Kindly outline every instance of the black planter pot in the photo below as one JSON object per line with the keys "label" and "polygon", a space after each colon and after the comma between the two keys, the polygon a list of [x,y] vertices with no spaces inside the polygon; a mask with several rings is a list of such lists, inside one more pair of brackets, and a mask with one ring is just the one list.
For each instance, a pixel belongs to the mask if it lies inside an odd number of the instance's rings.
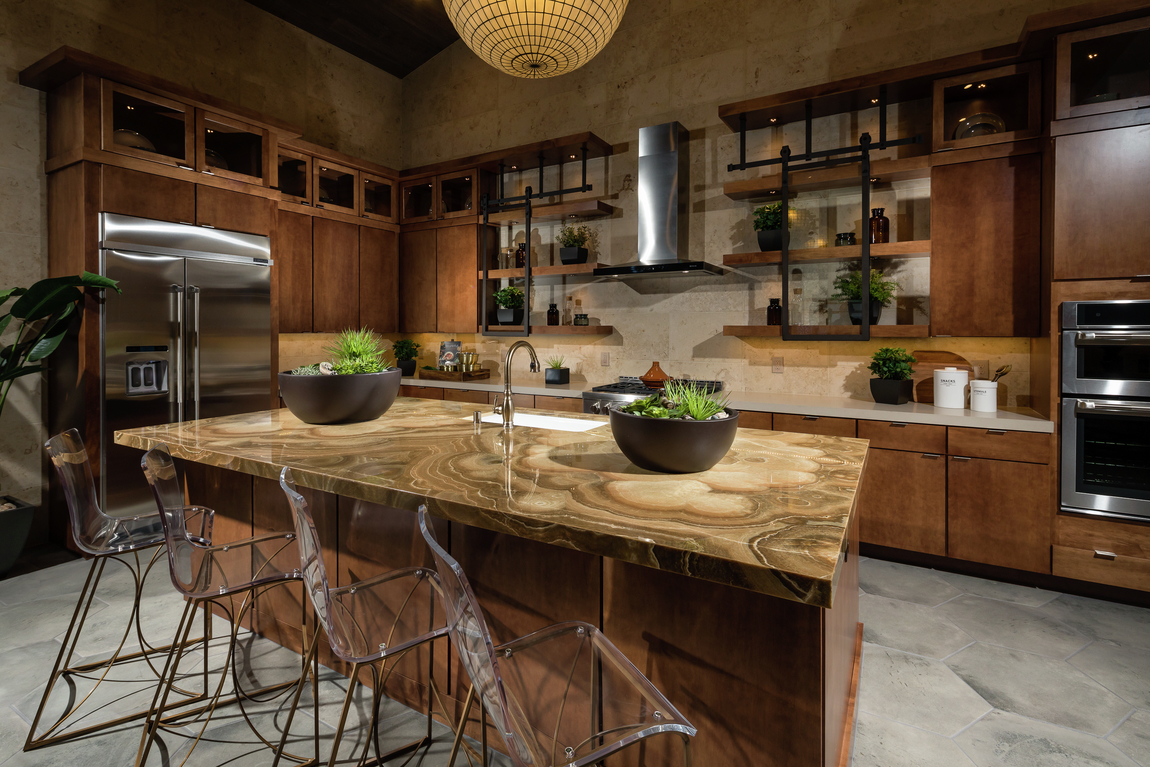
{"label": "black planter pot", "polygon": [[568,368],[551,368],[549,367],[545,369],[545,384],[570,384],[570,372]]}
{"label": "black planter pot", "polygon": [[588,259],[588,249],[581,247],[563,247],[558,250],[562,264],[579,264],[586,263]]}
{"label": "black planter pot", "polygon": [[498,324],[505,325],[519,325],[523,324],[523,315],[524,311],[522,308],[512,309],[499,307],[496,311]]}
{"label": "black planter pot", "polygon": [[0,577],[8,572],[18,560],[28,536],[33,518],[35,507],[18,499],[8,496],[0,496],[0,506],[9,503],[15,504],[15,508],[0,512]]}
{"label": "black planter pot", "polygon": [[400,368],[391,368],[386,371],[368,374],[297,376],[282,371],[278,376],[280,393],[289,410],[304,422],[314,424],[356,423],[373,420],[384,414],[392,405],[398,393],[402,374]]}
{"label": "black planter pot", "polygon": [[[861,301],[848,301],[848,314],[853,325],[861,325],[862,303]],[[881,303],[872,299],[870,303],[870,325],[875,325],[877,324],[883,308]]]}
{"label": "black planter pot", "polygon": [[714,421],[692,421],[652,418],[625,413],[612,409],[609,416],[613,436],[622,453],[635,465],[647,470],[666,473],[692,473],[706,471],[719,462],[728,452],[736,435],[739,412],[727,407],[728,418]]}
{"label": "black planter pot", "polygon": [[782,248],[782,229],[777,229],[773,230],[757,230],[758,243],[761,251],[765,252],[778,251]]}
{"label": "black planter pot", "polygon": [[417,362],[414,358],[410,360],[397,360],[397,366],[400,370],[403,377],[411,377],[415,375]]}
{"label": "black planter pot", "polygon": [[876,403],[899,405],[905,404],[911,401],[913,393],[913,380],[894,380],[873,378],[869,380],[872,397]]}

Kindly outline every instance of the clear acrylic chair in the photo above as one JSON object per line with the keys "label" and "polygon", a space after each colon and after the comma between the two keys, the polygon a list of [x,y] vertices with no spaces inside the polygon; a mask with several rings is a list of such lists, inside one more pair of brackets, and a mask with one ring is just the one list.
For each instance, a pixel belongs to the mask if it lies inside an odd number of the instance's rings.
{"label": "clear acrylic chair", "polygon": [[[309,672],[308,664],[303,662],[300,677],[249,692],[242,690],[239,672],[233,659],[243,620],[260,594],[268,589],[301,581],[299,550],[294,532],[280,532],[224,543],[213,543],[212,534],[215,510],[186,504],[174,461],[165,445],[160,445],[147,452],[140,463],[156,499],[167,548],[171,581],[187,602],[142,735],[136,762],[137,767],[144,764],[162,726],[188,727],[188,717],[194,715],[202,721],[196,743],[203,736],[214,711],[234,701],[256,737],[269,749],[294,761],[314,764],[316,759],[280,751],[286,738],[274,744],[260,732],[243,708],[245,699],[267,702],[262,696],[283,692],[305,682]],[[196,608],[209,613],[214,605],[230,617],[232,626],[218,684],[208,704],[194,711],[181,711],[167,717],[169,697],[178,677],[179,664],[184,655],[182,639],[189,634]],[[310,635],[301,621],[305,657],[314,657],[309,643]],[[222,696],[230,667],[234,695]],[[318,750],[318,724],[316,720],[313,744]],[[311,667],[313,687],[319,668]]]}
{"label": "clear acrylic chair", "polygon": [[[326,632],[334,655],[352,666],[328,764],[334,767],[361,668],[367,666],[371,671],[373,686],[371,717],[363,754],[357,763],[365,767],[382,764],[393,757],[422,747],[432,741],[433,703],[437,702],[446,719],[450,719],[434,678],[434,639],[448,637],[435,571],[425,567],[400,568],[350,585],[334,588],[329,584],[318,534],[307,502],[298,492],[290,469],[285,467],[280,474],[280,484],[292,508],[304,583],[319,622],[312,645],[312,654],[316,651],[320,626]],[[384,753],[380,750],[378,711],[385,683],[399,661],[410,651],[426,643],[428,650],[428,670],[427,733],[418,739]],[[367,754],[374,743],[375,759],[366,763]],[[290,714],[284,734],[291,729]]]}
{"label": "clear acrylic chair", "polygon": [[594,625],[574,621],[559,623],[501,645],[494,645],[478,602],[458,562],[440,546],[430,526],[425,505],[419,508],[420,529],[434,556],[440,580],[449,634],[472,683],[461,721],[465,721],[475,696],[498,730],[515,767],[581,766],[597,763],[611,754],[648,738],[666,733],[682,739],[684,766],[691,767],[690,739],[698,732],[646,678]]}
{"label": "clear acrylic chair", "polygon": [[[82,736],[147,716],[149,709],[69,729],[73,719],[91,721],[91,715],[75,716],[102,683],[120,681],[108,674],[128,663],[147,663],[158,679],[159,671],[152,665],[151,656],[169,653],[170,645],[154,647],[147,642],[141,625],[140,604],[145,581],[163,550],[164,534],[158,513],[127,517],[109,516],[101,510],[85,445],[77,429],[70,429],[49,439],[44,446],[58,475],[65,497],[74,541],[80,550],[91,557],[91,566],[23,747],[26,751]],[[94,598],[109,560],[125,566],[131,574],[134,584],[133,606],[117,647],[108,659],[71,666],[72,661]],[[36,734],[49,699],[59,680],[70,677],[86,679],[93,684],[89,690],[70,702],[65,711],[41,734]],[[134,628],[139,649],[124,652]],[[181,704],[202,700],[203,695],[188,694]],[[140,553],[149,549],[156,550],[142,559]],[[197,637],[187,643],[195,644],[203,640]]]}

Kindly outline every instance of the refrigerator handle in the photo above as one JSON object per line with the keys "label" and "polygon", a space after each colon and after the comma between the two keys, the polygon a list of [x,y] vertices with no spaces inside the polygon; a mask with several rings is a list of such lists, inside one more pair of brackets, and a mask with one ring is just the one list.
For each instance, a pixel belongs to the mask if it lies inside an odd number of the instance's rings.
{"label": "refrigerator handle", "polygon": [[[184,288],[178,284],[171,284],[170,290],[175,299],[176,310],[175,315],[175,366],[174,413],[171,420],[175,422],[182,421],[184,394],[184,376],[183,365],[184,353],[183,348],[184,326]],[[172,395],[169,387],[170,402]]]}
{"label": "refrigerator handle", "polygon": [[193,376],[194,386],[194,420],[200,420],[200,349],[201,345],[200,336],[200,287],[192,285],[187,288],[192,295],[193,301],[193,316],[192,321],[194,340],[193,354],[194,364]]}

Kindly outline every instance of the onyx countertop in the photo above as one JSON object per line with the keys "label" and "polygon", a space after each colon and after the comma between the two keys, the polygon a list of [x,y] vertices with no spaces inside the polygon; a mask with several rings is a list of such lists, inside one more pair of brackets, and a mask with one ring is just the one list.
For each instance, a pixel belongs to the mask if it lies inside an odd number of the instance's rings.
{"label": "onyx countertop", "polygon": [[115,443],[145,450],[164,442],[178,458],[277,480],[282,467],[290,466],[298,485],[412,511],[425,502],[431,514],[457,522],[827,608],[831,606],[847,546],[847,534],[866,454],[866,440],[742,429],[726,457],[708,472],[678,475],[659,474],[636,468],[618,450],[605,417],[555,412],[555,416],[601,421],[602,425],[584,433],[517,427],[506,435],[499,425],[473,426],[471,404],[400,397],[382,418],[366,423],[322,426],[305,424],[284,409],[118,431]]}

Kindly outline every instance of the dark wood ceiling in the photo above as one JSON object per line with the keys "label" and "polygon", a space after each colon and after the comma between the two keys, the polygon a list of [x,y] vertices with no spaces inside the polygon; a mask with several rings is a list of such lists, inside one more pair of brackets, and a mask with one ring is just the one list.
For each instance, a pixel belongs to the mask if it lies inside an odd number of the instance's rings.
{"label": "dark wood ceiling", "polygon": [[337,2],[317,2],[313,0],[247,0],[252,4],[402,79],[459,38],[445,11],[442,0],[341,0]]}

